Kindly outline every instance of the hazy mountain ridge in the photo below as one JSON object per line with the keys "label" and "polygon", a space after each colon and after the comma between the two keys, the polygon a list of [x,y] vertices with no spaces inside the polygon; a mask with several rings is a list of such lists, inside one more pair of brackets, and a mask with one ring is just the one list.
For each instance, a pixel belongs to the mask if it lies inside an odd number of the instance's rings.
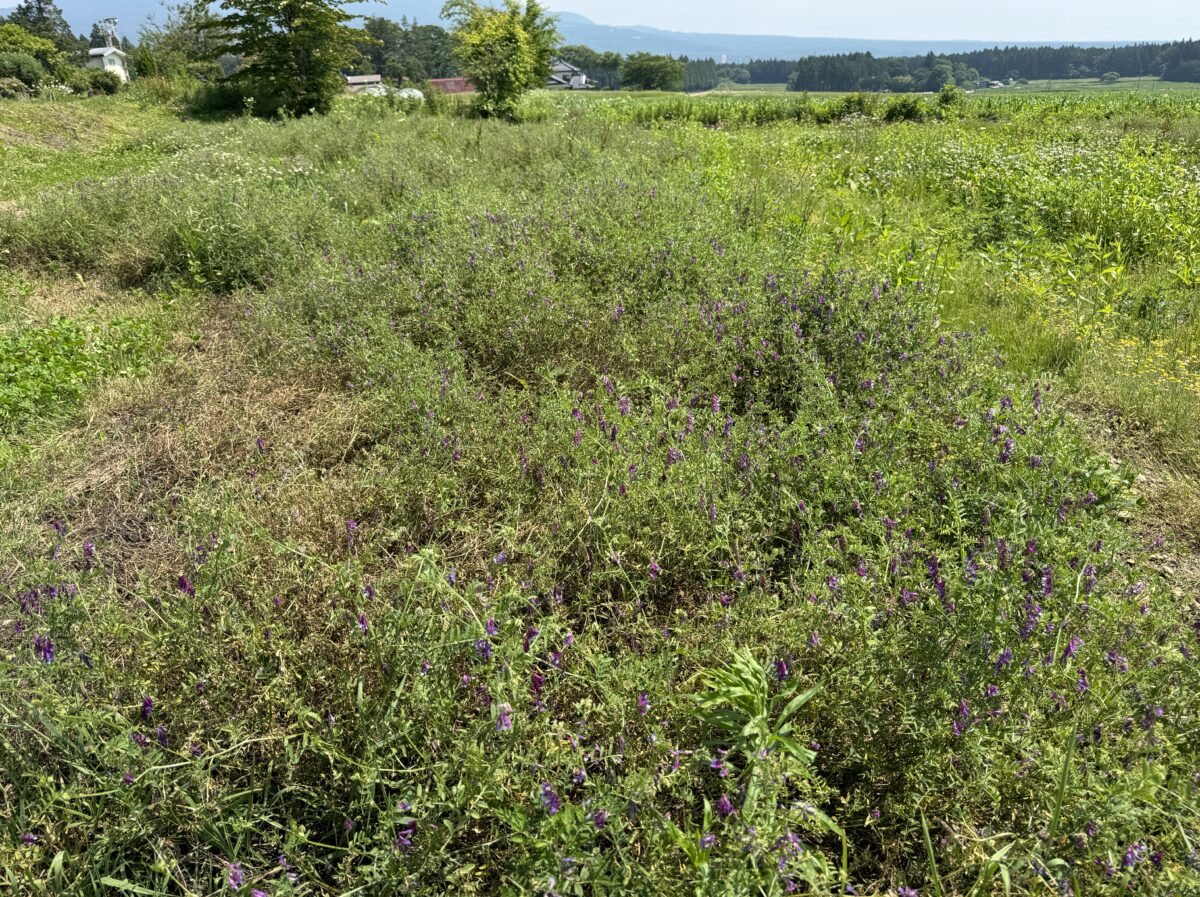
{"label": "hazy mountain ridge", "polygon": [[[869,51],[877,56],[912,56],[929,52],[952,53],[988,48],[997,45],[1033,46],[1039,42],[1022,43],[961,40],[890,40],[770,35],[742,35],[672,31],[642,26],[614,26],[599,24],[579,14],[564,12],[560,14],[560,30],[566,43],[587,45],[599,51],[615,51],[625,54],[642,51],[700,58],[727,56],[731,62],[755,58],[778,58],[793,59],[806,56]],[[148,18],[161,15],[164,6],[157,0],[59,0],[59,4],[75,32],[87,34],[97,19],[110,16],[119,18],[121,33],[135,40],[138,31]],[[444,0],[406,0],[400,3],[360,2],[349,5],[353,12],[399,19],[403,16],[425,23],[437,22]],[[1083,42],[1080,46],[1118,46],[1125,42]]]}

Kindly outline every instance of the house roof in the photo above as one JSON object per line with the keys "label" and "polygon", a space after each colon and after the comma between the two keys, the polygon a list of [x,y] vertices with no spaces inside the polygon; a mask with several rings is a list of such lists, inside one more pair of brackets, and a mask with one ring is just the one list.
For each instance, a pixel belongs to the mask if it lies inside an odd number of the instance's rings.
{"label": "house roof", "polygon": [[378,74],[368,74],[364,75],[351,75],[345,76],[348,84],[353,85],[362,85],[380,83],[382,82],[382,76]]}
{"label": "house roof", "polygon": [[581,69],[561,59],[555,58],[551,64],[551,71],[556,74],[577,73],[582,73]]}
{"label": "house roof", "polygon": [[118,48],[112,47],[103,47],[99,48],[93,48],[89,50],[89,57],[102,57],[114,54],[124,57],[128,55]]}

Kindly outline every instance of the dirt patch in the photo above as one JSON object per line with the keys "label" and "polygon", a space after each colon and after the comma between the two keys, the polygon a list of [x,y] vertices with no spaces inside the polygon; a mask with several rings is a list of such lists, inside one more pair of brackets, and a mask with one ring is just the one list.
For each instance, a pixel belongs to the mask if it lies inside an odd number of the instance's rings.
{"label": "dirt patch", "polygon": [[21,301],[33,317],[42,320],[57,317],[80,317],[99,306],[110,293],[101,284],[89,281],[73,280],[65,280],[48,283],[39,282],[31,292]]}
{"label": "dirt patch", "polygon": [[56,149],[66,149],[70,143],[62,136],[53,134],[36,135],[10,127],[0,123],[0,145],[5,145],[13,147],[33,146]]}

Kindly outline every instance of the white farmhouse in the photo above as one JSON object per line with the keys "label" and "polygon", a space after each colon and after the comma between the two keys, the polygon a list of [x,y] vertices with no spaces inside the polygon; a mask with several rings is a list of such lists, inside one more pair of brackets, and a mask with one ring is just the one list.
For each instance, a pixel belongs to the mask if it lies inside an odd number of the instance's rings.
{"label": "white farmhouse", "polygon": [[111,72],[117,75],[123,83],[128,83],[130,79],[127,62],[127,54],[118,48],[111,46],[94,48],[89,51],[89,58],[87,62],[87,68],[98,69]]}
{"label": "white farmhouse", "polygon": [[583,71],[567,62],[556,58],[552,62],[550,75],[546,86],[551,89],[590,89],[591,85]]}

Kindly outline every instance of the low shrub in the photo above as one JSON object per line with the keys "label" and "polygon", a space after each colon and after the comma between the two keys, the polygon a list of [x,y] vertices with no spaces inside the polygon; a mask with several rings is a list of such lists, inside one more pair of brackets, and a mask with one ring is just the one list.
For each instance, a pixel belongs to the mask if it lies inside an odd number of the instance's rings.
{"label": "low shrub", "polygon": [[915,122],[925,121],[929,116],[929,111],[921,98],[915,95],[908,94],[895,96],[888,100],[884,110],[884,120],[888,122],[908,121]]}
{"label": "low shrub", "polygon": [[12,77],[0,77],[0,98],[7,99],[11,99],[24,98],[30,96],[31,92],[29,87],[22,80]]}
{"label": "low shrub", "polygon": [[29,88],[35,88],[44,81],[47,75],[46,70],[38,60],[29,54],[17,52],[0,52],[0,78],[12,78],[20,81]]}
{"label": "low shrub", "polygon": [[88,70],[88,84],[91,92],[108,95],[113,95],[122,89],[124,83],[118,75],[113,72],[102,70]]}

